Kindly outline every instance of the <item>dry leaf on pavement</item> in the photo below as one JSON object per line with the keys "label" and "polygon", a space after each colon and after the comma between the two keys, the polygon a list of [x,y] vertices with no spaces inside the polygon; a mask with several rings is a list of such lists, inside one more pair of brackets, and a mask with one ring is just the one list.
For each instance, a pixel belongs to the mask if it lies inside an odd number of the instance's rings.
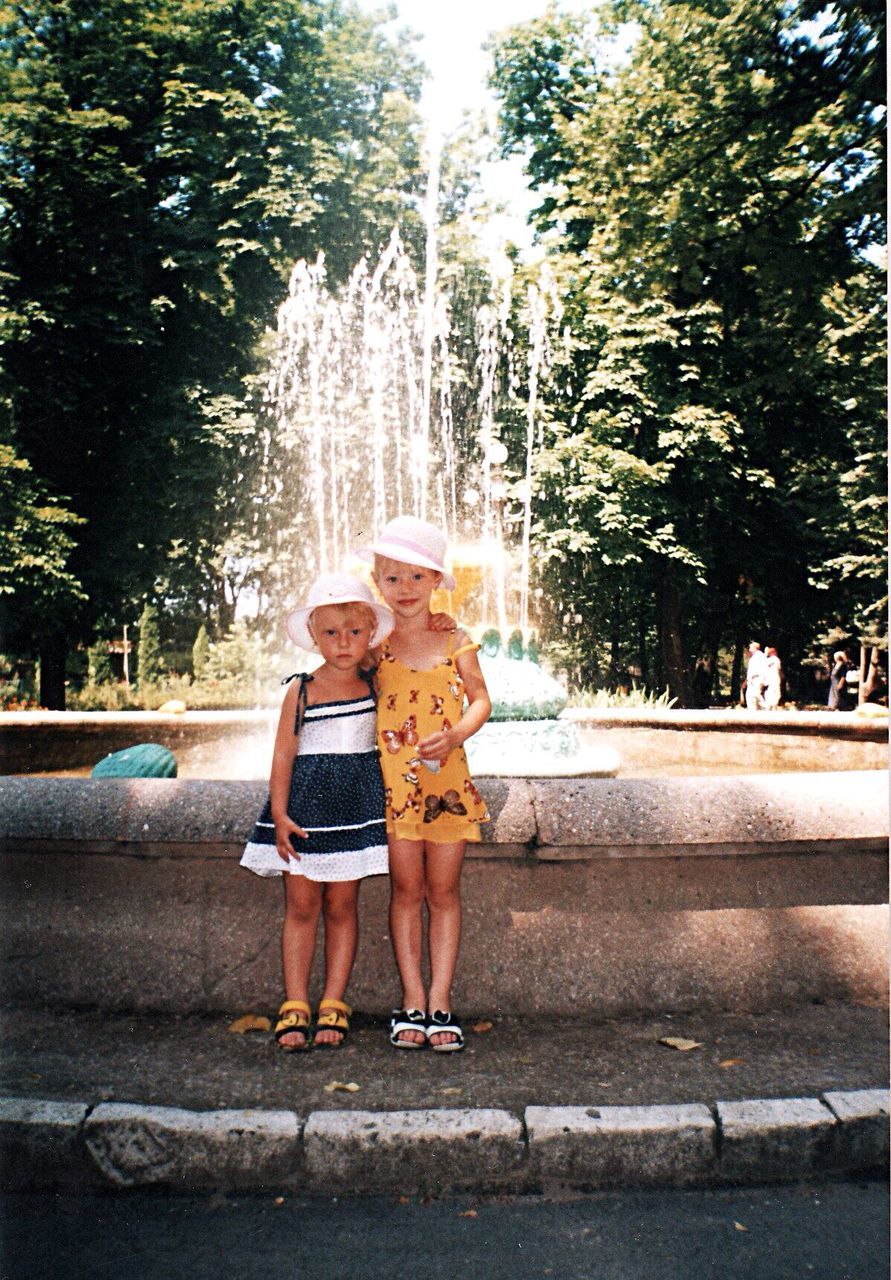
{"label": "dry leaf on pavement", "polygon": [[657,1042],[680,1051],[685,1052],[703,1047],[703,1043],[681,1037],[663,1037]]}
{"label": "dry leaf on pavement", "polygon": [[233,1021],[227,1029],[231,1032],[242,1034],[251,1031],[268,1032],[272,1026],[268,1017],[249,1014],[245,1014]]}
{"label": "dry leaf on pavement", "polygon": [[480,1020],[472,1025],[471,1030],[476,1033],[482,1033],[490,1031],[493,1027],[493,1023],[488,1020]]}
{"label": "dry leaf on pavement", "polygon": [[748,1228],[735,1220],[734,1225],[735,1229],[741,1232],[748,1232]]}
{"label": "dry leaf on pavement", "polygon": [[351,1093],[358,1092],[360,1087],[357,1083],[351,1082],[346,1083],[334,1080],[324,1086],[324,1091],[331,1093],[337,1091],[343,1091]]}
{"label": "dry leaf on pavement", "polygon": [[478,1215],[477,1211],[473,1209],[470,1209],[459,1214],[458,1216],[466,1218],[476,1218]]}
{"label": "dry leaf on pavement", "polygon": [[722,1069],[733,1067],[739,1065],[744,1065],[744,1060],[739,1058],[730,1058],[723,1060],[719,1063],[719,1067]]}

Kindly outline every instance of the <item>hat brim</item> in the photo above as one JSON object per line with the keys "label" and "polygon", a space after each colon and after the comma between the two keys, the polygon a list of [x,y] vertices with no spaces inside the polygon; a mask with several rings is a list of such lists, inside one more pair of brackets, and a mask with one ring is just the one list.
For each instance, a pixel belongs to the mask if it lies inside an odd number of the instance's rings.
{"label": "hat brim", "polygon": [[397,543],[389,543],[385,538],[357,549],[354,554],[365,562],[373,563],[375,554],[397,562],[427,568],[441,575],[441,587],[453,592],[456,585],[455,577],[431,558],[425,557],[420,553],[407,552],[405,546]]}
{"label": "hat brim", "polygon": [[287,615],[285,624],[287,633],[294,644],[310,652],[319,653],[319,648],[309,628],[309,619],[316,609],[332,605],[356,604],[368,608],[375,614],[376,626],[369,640],[369,648],[375,648],[390,634],[395,624],[394,616],[387,606],[351,595],[343,598],[329,599],[319,603],[299,608]]}

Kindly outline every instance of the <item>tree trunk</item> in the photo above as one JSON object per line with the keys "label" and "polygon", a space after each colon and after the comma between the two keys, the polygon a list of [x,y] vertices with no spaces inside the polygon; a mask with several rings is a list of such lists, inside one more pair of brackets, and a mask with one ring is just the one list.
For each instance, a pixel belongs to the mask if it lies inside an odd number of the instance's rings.
{"label": "tree trunk", "polygon": [[736,636],[731,678],[731,686],[730,695],[732,705],[740,705],[742,698],[743,663],[745,644],[744,632],[739,627]]}
{"label": "tree trunk", "polygon": [[67,654],[67,639],[64,632],[55,632],[45,635],[40,644],[39,653],[40,669],[39,705],[48,710],[65,710],[65,670]]}
{"label": "tree trunk", "polygon": [[678,708],[690,707],[691,696],[683,649],[680,596],[678,591],[674,565],[670,559],[665,558],[660,562],[657,589],[658,632],[662,665],[669,692]]}

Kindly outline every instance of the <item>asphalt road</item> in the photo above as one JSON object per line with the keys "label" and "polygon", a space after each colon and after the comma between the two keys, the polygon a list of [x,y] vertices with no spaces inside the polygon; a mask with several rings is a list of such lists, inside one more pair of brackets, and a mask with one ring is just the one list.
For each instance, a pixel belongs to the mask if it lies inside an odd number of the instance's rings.
{"label": "asphalt road", "polygon": [[280,1276],[311,1280],[377,1280],[418,1275],[426,1280],[524,1280],[552,1276],[565,1280],[856,1280],[888,1280],[888,1186],[880,1181],[726,1191],[605,1193],[564,1200],[523,1197],[453,1199],[428,1202],[395,1198],[341,1199],[265,1195],[199,1196],[117,1192],[82,1196],[19,1193],[3,1198],[0,1280],[247,1280]]}

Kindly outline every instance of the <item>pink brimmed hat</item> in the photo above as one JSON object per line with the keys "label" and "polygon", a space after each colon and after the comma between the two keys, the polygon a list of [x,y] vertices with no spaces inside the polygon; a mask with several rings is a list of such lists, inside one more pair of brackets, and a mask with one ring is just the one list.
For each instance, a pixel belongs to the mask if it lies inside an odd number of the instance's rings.
{"label": "pink brimmed hat", "polygon": [[446,538],[433,524],[414,516],[406,515],[394,518],[386,526],[376,541],[357,550],[356,555],[368,562],[372,562],[377,555],[402,563],[424,567],[442,574],[442,586],[450,591],[455,589],[455,579],[445,568]]}
{"label": "pink brimmed hat", "polygon": [[377,618],[377,624],[369,642],[371,648],[382,642],[394,627],[394,618],[390,609],[375,600],[369,587],[353,575],[340,572],[321,575],[310,587],[305,605],[291,612],[286,619],[286,628],[291,641],[307,651],[320,652],[309,628],[310,617],[315,609],[329,605],[360,603],[369,607]]}

